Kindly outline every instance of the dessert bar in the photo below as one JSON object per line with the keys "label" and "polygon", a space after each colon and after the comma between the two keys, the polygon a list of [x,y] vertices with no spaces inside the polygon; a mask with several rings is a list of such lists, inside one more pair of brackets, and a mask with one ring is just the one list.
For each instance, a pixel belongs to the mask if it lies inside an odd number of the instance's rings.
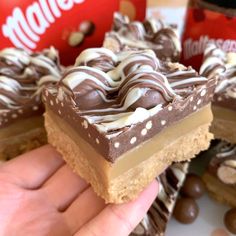
{"label": "dessert bar", "polygon": [[57,52],[54,48],[46,49],[40,53],[29,53],[23,50],[15,48],[6,48],[0,52],[0,160],[6,160],[46,143],[46,134],[43,123],[43,118],[42,114],[44,110],[41,100],[41,92],[45,85],[57,81],[60,77],[61,72]]}
{"label": "dessert bar", "polygon": [[156,54],[158,58],[162,60],[173,61],[179,61],[180,57],[181,49],[181,43],[178,35],[177,30],[175,25],[168,25],[161,20],[157,20],[153,18],[148,19],[142,22],[136,21],[130,22],[129,18],[120,14],[117,11],[114,15],[112,31],[105,34],[105,39],[103,45],[104,47],[116,52],[127,50],[142,49],[152,49]]}
{"label": "dessert bar", "polygon": [[227,204],[233,207],[236,207],[236,197],[235,199],[236,193],[236,145],[230,144],[224,141],[222,141],[217,145],[215,149],[214,154],[210,162],[206,171],[203,176],[203,179],[206,185],[208,191],[213,198],[219,201]]}
{"label": "dessert bar", "polygon": [[215,44],[211,44],[205,49],[204,61],[201,67],[200,72],[202,75],[208,77],[209,79],[214,78],[219,79],[219,83],[216,88],[214,97],[213,98],[212,109],[214,117],[213,123],[211,129],[214,134],[216,138],[222,139],[232,143],[236,143],[236,79],[235,75],[236,71],[236,53],[231,52],[227,53],[222,50],[214,45]]}
{"label": "dessert bar", "polygon": [[64,158],[75,171],[92,185],[95,191],[108,202],[120,203],[133,199],[157,176],[168,166],[173,162],[179,162],[191,159],[202,150],[207,149],[212,136],[209,132],[209,127],[212,121],[212,115],[210,107],[210,101],[213,95],[216,83],[215,79],[209,80],[199,75],[193,68],[187,68],[180,64],[160,61],[152,50],[132,51],[127,51],[116,54],[105,48],[96,48],[83,51],[76,60],[75,66],[68,70],[58,84],[46,88],[43,99],[46,105],[45,119],[49,142],[61,152]]}
{"label": "dessert bar", "polygon": [[130,236],[164,236],[166,229],[168,223],[171,217],[175,203],[177,199],[179,191],[185,179],[188,169],[189,165],[188,161],[184,163],[176,163],[172,165],[164,172],[158,177],[157,177],[159,184],[160,191],[156,199],[147,213],[143,219],[140,223],[135,229]]}

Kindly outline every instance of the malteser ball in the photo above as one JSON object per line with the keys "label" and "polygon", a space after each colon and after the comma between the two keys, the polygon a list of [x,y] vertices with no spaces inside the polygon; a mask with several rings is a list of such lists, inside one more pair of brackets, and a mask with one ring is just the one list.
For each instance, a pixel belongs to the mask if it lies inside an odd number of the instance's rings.
{"label": "malteser ball", "polygon": [[162,94],[157,91],[153,90],[148,90],[144,95],[133,104],[132,105],[130,108],[133,110],[134,110],[139,107],[145,108],[146,109],[150,109],[154,107],[158,104],[165,104],[167,103]]}
{"label": "malteser ball", "polygon": [[84,35],[88,36],[86,35],[91,35],[94,31],[95,27],[94,23],[88,20],[81,22],[80,27],[79,25],[79,29]]}
{"label": "malteser ball", "polygon": [[224,217],[224,222],[226,227],[232,234],[236,234],[236,208],[233,208],[228,211],[226,213]]}
{"label": "malteser ball", "polygon": [[176,220],[184,224],[189,224],[193,222],[197,217],[199,212],[199,208],[196,202],[193,198],[181,198],[177,200],[174,210],[173,214]]}
{"label": "malteser ball", "polygon": [[69,37],[68,40],[68,44],[72,47],[76,47],[78,46],[83,42],[84,38],[84,34],[80,32],[72,32]]}
{"label": "malteser ball", "polygon": [[86,84],[86,82],[82,82],[78,88],[76,90],[78,91],[74,91],[75,102],[76,102],[81,110],[95,109],[96,108],[100,107],[104,102],[104,101],[99,93],[97,89],[96,89],[92,86],[90,84]]}
{"label": "malteser ball", "polygon": [[198,175],[194,174],[188,174],[185,181],[183,186],[181,190],[181,194],[187,197],[191,197],[196,199],[201,197],[204,193],[205,191],[205,187],[204,183],[200,177]]}

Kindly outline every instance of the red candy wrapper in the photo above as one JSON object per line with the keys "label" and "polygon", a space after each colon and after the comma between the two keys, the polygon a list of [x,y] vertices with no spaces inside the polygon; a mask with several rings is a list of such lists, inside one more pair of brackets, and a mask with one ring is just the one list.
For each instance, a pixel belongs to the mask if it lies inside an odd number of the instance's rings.
{"label": "red candy wrapper", "polygon": [[236,52],[236,4],[232,1],[214,0],[190,0],[186,15],[186,22],[182,40],[183,48],[182,58],[181,62],[186,65],[190,65],[198,70],[201,65],[202,61],[203,53],[207,44],[210,43],[214,43],[225,51]]}
{"label": "red candy wrapper", "polygon": [[133,19],[142,20],[145,16],[146,4],[146,0],[114,0],[112,1],[106,0],[27,0],[23,1],[19,0],[13,0],[11,1],[0,1],[0,7],[1,11],[0,22],[1,29],[0,34],[1,43],[0,48],[11,47],[16,47],[23,48],[29,51],[36,51],[41,50],[52,45],[59,50],[62,64],[67,65],[73,64],[75,59],[79,52],[89,47],[97,47],[101,46],[103,41],[105,32],[110,30],[113,18],[113,12],[120,11],[128,15]]}

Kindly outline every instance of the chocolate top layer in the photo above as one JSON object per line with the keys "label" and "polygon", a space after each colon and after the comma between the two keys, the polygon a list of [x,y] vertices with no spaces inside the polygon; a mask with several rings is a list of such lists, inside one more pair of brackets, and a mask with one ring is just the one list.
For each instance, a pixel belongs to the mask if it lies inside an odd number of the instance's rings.
{"label": "chocolate top layer", "polygon": [[160,191],[156,199],[147,213],[139,225],[135,229],[131,234],[133,236],[137,235],[144,236],[150,236],[157,235],[159,236],[164,235],[168,222],[172,214],[173,208],[175,204],[179,191],[185,179],[186,174],[188,170],[189,163],[176,163],[171,166],[157,178],[159,182]]}
{"label": "chocolate top layer", "polygon": [[176,31],[176,27],[172,25],[168,25],[161,21],[152,18],[148,19],[143,22],[134,21],[130,22],[129,18],[120,14],[117,11],[114,15],[112,31],[106,34],[104,44],[107,38],[111,40],[117,45],[117,52],[122,50],[137,49],[152,49],[156,53],[157,57],[163,60],[174,61],[178,61],[180,57],[181,49],[181,43]]}
{"label": "chocolate top layer", "polygon": [[[204,77],[199,76],[192,68],[187,68],[177,63],[176,64],[160,61],[152,50],[134,51],[127,51],[116,54],[109,50],[104,48],[97,48],[84,50],[77,59],[75,66],[67,71],[57,85],[46,90],[45,97],[47,106],[77,129],[80,134],[90,143],[97,148],[103,156],[112,161],[121,154],[153,136],[163,128],[193,112],[203,106],[209,103],[211,92],[214,81],[209,81]],[[163,119],[159,123],[154,126],[155,120]],[[137,138],[137,131],[141,133],[140,139]],[[81,123],[81,127],[77,125],[75,121]]]}
{"label": "chocolate top layer", "polygon": [[43,88],[48,84],[52,83],[59,80],[61,72],[59,64],[58,53],[52,46],[50,49],[46,49],[40,53],[29,53],[21,49],[13,48],[7,48],[1,51],[0,52],[0,127],[4,127],[18,119],[41,113],[43,110],[40,96]]}
{"label": "chocolate top layer", "polygon": [[204,56],[204,60],[202,65],[200,69],[200,74],[209,78],[218,78],[219,82],[216,88],[215,92],[214,101],[213,101],[215,105],[226,107],[230,109],[236,109],[236,53],[230,52],[225,52],[213,44],[209,44],[205,51]]}
{"label": "chocolate top layer", "polygon": [[236,187],[236,145],[230,144],[226,142],[221,142],[216,148],[216,154],[212,159],[209,164],[208,168],[209,172],[219,178],[219,180],[226,184],[233,185]]}

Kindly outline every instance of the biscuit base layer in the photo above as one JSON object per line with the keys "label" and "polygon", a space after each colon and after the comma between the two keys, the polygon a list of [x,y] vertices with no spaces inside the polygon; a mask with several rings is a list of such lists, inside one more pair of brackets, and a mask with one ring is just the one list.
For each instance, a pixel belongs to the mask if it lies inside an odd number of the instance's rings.
{"label": "biscuit base layer", "polygon": [[212,107],[214,118],[212,125],[210,129],[212,133],[213,133],[215,138],[219,139],[224,140],[230,143],[235,143],[236,145],[236,112],[228,109],[214,106]]}
{"label": "biscuit base layer", "polygon": [[33,149],[41,146],[47,143],[47,140],[45,128],[43,126],[43,117],[38,117],[24,120],[16,122],[14,124],[0,130],[0,160],[5,161],[13,158],[17,156]]}
{"label": "biscuit base layer", "polygon": [[[210,123],[206,123],[172,141],[166,146],[145,160],[137,164],[132,166],[126,171],[117,176],[111,178],[111,173],[115,164],[107,161],[102,156],[98,156],[91,145],[87,146],[88,154],[86,150],[81,148],[84,142],[74,130],[58,116],[52,112],[47,111],[45,115],[45,126],[47,131],[49,143],[53,145],[63,156],[65,160],[74,171],[90,183],[97,194],[103,198],[104,198],[107,203],[121,203],[129,201],[136,198],[141,191],[158,175],[164,171],[166,167],[175,161],[177,162],[189,160],[201,151],[208,148],[213,135],[209,133],[209,129]],[[174,127],[169,127],[171,132],[175,132]],[[101,166],[106,166],[102,170]],[[91,150],[94,150],[93,154],[92,155]],[[181,125],[185,125],[184,121]]]}
{"label": "biscuit base layer", "polygon": [[223,183],[219,180],[218,179],[218,178],[207,172],[203,175],[203,179],[205,183],[207,190],[210,196],[217,201],[228,205],[232,207],[236,207],[236,187],[233,187]]}

